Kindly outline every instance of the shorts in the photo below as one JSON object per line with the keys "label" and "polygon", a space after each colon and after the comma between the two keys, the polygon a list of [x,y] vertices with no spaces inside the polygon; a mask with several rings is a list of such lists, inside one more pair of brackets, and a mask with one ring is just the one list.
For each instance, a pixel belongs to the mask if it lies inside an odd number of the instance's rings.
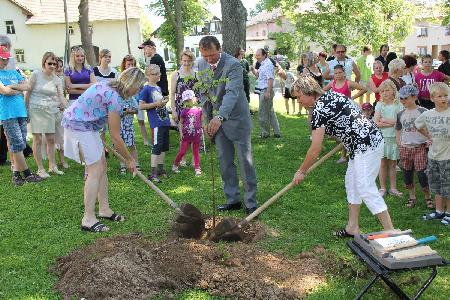
{"label": "shorts", "polygon": [[288,88],[286,88],[284,89],[284,93],[283,97],[287,99],[296,99],[296,97],[293,97],[290,92],[290,89]]}
{"label": "shorts", "polygon": [[64,132],[64,147],[65,151],[64,153],[65,157],[69,158],[81,164],[80,153],[81,151],[86,165],[91,165],[97,162],[101,159],[104,154],[104,147],[100,136],[100,132],[96,131],[76,131],[65,127]]}
{"label": "shorts", "polygon": [[428,159],[428,161],[426,173],[427,173],[430,190],[431,192],[442,196],[443,198],[450,199],[450,160],[437,161],[437,160]]}
{"label": "shorts", "polygon": [[8,140],[11,152],[15,153],[22,152],[26,147],[27,125],[27,117],[19,117],[17,118],[13,118],[2,121],[2,125],[4,129],[5,134]]}
{"label": "shorts", "polygon": [[168,126],[161,126],[163,127],[158,127],[152,128],[152,135],[153,139],[152,146],[152,154],[156,155],[160,155],[162,151],[163,152],[167,152],[169,149],[169,131],[170,127]]}
{"label": "shorts", "polygon": [[30,107],[29,112],[29,116],[31,132],[34,134],[40,134],[55,133],[56,113],[50,112],[46,109]]}
{"label": "shorts", "polygon": [[395,137],[385,137],[384,140],[385,140],[384,149],[384,153],[383,158],[385,158],[391,160],[398,160],[399,158],[399,152]]}
{"label": "shorts", "polygon": [[138,109],[138,112],[137,117],[138,121],[145,121],[145,117],[146,111],[144,110]]}
{"label": "shorts", "polygon": [[425,145],[421,145],[413,148],[404,147],[400,147],[399,151],[400,155],[400,164],[403,169],[409,171],[413,170],[417,171],[421,171],[426,169],[427,165],[427,150]]}

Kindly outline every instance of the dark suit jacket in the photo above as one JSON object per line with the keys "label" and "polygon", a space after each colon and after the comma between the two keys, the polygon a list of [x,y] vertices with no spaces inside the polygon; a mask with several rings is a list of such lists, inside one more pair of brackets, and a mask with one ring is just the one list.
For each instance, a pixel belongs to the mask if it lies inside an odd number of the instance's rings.
{"label": "dark suit jacket", "polygon": [[[212,116],[219,114],[225,118],[222,128],[225,134],[230,140],[237,141],[247,137],[251,132],[251,121],[249,107],[243,85],[243,75],[242,68],[238,60],[226,53],[222,52],[220,60],[214,73],[214,79],[227,78],[227,83],[221,83],[209,92],[217,97],[217,101],[213,103],[212,108],[208,105],[205,105],[206,100],[203,94],[200,95],[200,101],[204,110],[205,115]],[[201,59],[198,66],[199,71],[210,69],[210,65],[203,59]]]}

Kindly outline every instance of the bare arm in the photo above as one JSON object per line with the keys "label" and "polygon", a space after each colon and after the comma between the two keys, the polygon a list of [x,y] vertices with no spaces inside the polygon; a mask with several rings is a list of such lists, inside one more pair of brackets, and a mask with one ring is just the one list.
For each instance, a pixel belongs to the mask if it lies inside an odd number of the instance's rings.
{"label": "bare arm", "polygon": [[374,117],[375,124],[380,128],[384,128],[393,127],[395,124],[395,122],[391,124],[391,123],[386,122],[386,120],[382,118],[380,113],[379,112],[375,112]]}
{"label": "bare arm", "polygon": [[359,69],[355,62],[353,60],[352,64],[353,68],[353,72],[355,75],[355,80],[358,84],[360,82],[361,74]]}
{"label": "bare arm", "polygon": [[356,89],[360,91],[351,98],[354,100],[365,94],[367,92],[367,88],[358,83],[353,81],[349,81],[349,85],[351,90],[352,90]]}
{"label": "bare arm", "polygon": [[374,82],[373,82],[372,78],[370,78],[368,83],[370,90],[374,93],[378,93],[379,91],[377,87],[376,87]]}
{"label": "bare arm", "polygon": [[174,72],[172,76],[171,76],[170,95],[170,100],[172,113],[172,117],[175,122],[178,121],[178,117],[176,109],[175,101],[176,85],[178,78],[178,72]]}
{"label": "bare arm", "polygon": [[12,89],[8,86],[4,86],[0,81],[0,94],[5,95],[16,95],[20,93],[19,91]]}
{"label": "bare arm", "polygon": [[396,133],[396,142],[398,146],[401,146],[401,140],[400,138],[401,134],[401,130],[396,129],[395,135]]}
{"label": "bare arm", "polygon": [[323,74],[323,78],[326,79],[331,80],[335,77],[329,73],[331,73],[329,66],[328,66],[324,73]]}
{"label": "bare arm", "polygon": [[332,87],[332,82],[330,82],[322,89],[325,91],[329,91]]}
{"label": "bare arm", "polygon": [[162,101],[158,101],[153,103],[147,103],[142,100],[140,100],[139,103],[139,108],[142,110],[156,109],[155,108],[164,106],[166,104]]}

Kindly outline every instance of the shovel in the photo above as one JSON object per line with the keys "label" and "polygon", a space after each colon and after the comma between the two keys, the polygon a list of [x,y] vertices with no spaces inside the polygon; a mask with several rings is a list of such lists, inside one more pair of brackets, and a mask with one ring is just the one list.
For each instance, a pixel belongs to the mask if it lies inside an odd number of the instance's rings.
{"label": "shovel", "polygon": [[[244,227],[252,220],[256,217],[288,191],[293,187],[295,183],[291,182],[286,186],[253,212],[244,219],[238,223],[237,223],[229,219],[225,219],[218,224],[215,228],[208,232],[207,238],[215,242],[220,240],[227,241],[239,241],[243,239],[243,235],[242,228]],[[334,148],[311,166],[305,173],[305,175],[308,174],[322,164],[342,148],[343,144],[341,143]]]}
{"label": "shovel", "polygon": [[[136,170],[136,175],[153,190],[169,205],[174,208],[177,214],[172,229],[176,232],[179,237],[200,239],[204,232],[205,228],[205,221],[201,212],[201,211],[191,204],[185,203],[179,207],[176,203],[163,192],[151,181],[143,174],[140,171]],[[125,164],[125,159],[115,150],[109,146],[104,144],[107,150],[112,153],[121,161]]]}

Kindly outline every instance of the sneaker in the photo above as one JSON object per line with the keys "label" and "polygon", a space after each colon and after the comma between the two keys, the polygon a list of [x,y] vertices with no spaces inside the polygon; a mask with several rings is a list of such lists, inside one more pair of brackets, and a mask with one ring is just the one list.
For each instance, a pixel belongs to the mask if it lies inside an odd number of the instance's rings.
{"label": "sneaker", "polygon": [[448,212],[446,212],[444,217],[441,221],[441,225],[442,224],[447,226],[450,225],[450,213]]}
{"label": "sneaker", "polygon": [[68,163],[67,162],[63,162],[62,165],[62,166],[64,169],[68,169],[69,167]]}
{"label": "sneaker", "polygon": [[39,169],[41,170],[38,170],[36,175],[44,179],[47,178],[51,177],[50,176],[44,169]]}
{"label": "sneaker", "polygon": [[423,220],[439,220],[444,218],[445,214],[446,213],[439,213],[435,211],[429,214],[424,214],[423,216]]}
{"label": "sneaker", "polygon": [[12,179],[12,183],[16,186],[20,186],[24,184],[24,180],[22,176],[20,175],[16,175],[18,176],[13,176]]}
{"label": "sneaker", "polygon": [[155,175],[152,174],[148,176],[148,179],[155,183],[161,183],[161,180]]}
{"label": "sneaker", "polygon": [[398,197],[402,197],[403,195],[403,193],[402,193],[396,189],[390,189],[388,192],[388,194],[394,196]]}
{"label": "sneaker", "polygon": [[162,171],[158,171],[157,175],[162,177],[164,178],[168,178],[167,172],[164,170],[160,170]]}
{"label": "sneaker", "polygon": [[180,167],[186,167],[187,165],[186,161],[185,160],[181,160],[179,164]]}
{"label": "sneaker", "polygon": [[180,171],[178,167],[174,165],[173,164],[172,169],[173,172],[178,174],[179,172],[180,174]]}
{"label": "sneaker", "polygon": [[342,164],[347,162],[347,158],[343,157],[341,157],[335,162],[338,164]]}
{"label": "sneaker", "polygon": [[43,178],[36,174],[33,174],[33,173],[28,176],[24,178],[25,181],[29,183],[37,183],[42,181],[43,179]]}
{"label": "sneaker", "polygon": [[139,166],[141,165],[136,165],[136,170],[140,172],[142,171],[141,167]]}
{"label": "sneaker", "polygon": [[396,168],[396,172],[401,172],[402,171],[400,167],[397,165]]}
{"label": "sneaker", "polygon": [[199,169],[195,169],[195,176],[197,177],[201,176],[202,172],[201,173],[201,169],[197,168]]}
{"label": "sneaker", "polygon": [[274,137],[277,138],[281,138],[281,135],[279,134],[274,134]]}
{"label": "sneaker", "polygon": [[120,167],[120,171],[119,169],[120,175],[126,175],[126,167]]}

